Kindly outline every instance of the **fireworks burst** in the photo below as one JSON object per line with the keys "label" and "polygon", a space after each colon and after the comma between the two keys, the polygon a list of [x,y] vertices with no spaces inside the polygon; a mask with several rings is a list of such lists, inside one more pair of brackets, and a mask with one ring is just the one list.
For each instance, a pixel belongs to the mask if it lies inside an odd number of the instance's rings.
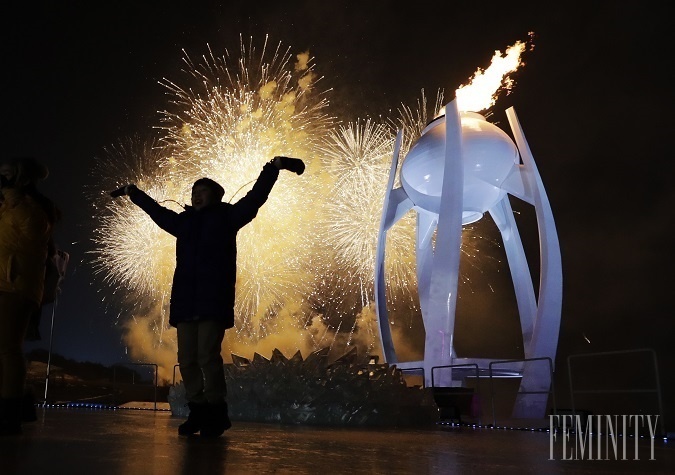
{"label": "fireworks burst", "polygon": [[[113,200],[98,188],[99,194],[94,201],[97,208],[98,224],[94,231],[94,241],[97,245],[92,262],[95,272],[114,289],[125,288],[135,297],[126,301],[141,314],[152,306],[160,308],[159,340],[165,327],[166,311],[175,261],[175,240],[156,226],[144,212],[126,200]],[[96,176],[104,181],[96,186],[103,186],[104,190],[114,189],[129,183],[135,183],[160,201],[167,201],[166,206],[172,206],[170,197],[177,193],[170,180],[163,179],[163,169],[157,166],[163,159],[163,150],[154,141],[145,142],[137,138],[129,138],[114,146],[105,149],[105,155],[97,161]],[[113,169],[116,182],[109,178]],[[173,202],[173,207],[180,211],[179,205]]]}
{"label": "fireworks burst", "polygon": [[[186,52],[183,60],[187,67],[185,71],[191,78],[190,84],[198,81],[200,88],[184,88],[166,79],[160,82],[172,94],[176,112],[162,111],[166,143],[174,151],[178,163],[177,172],[182,176],[215,176],[221,180],[229,197],[242,185],[241,178],[255,179],[263,163],[276,155],[299,156],[311,162],[316,144],[321,142],[332,121],[323,111],[328,104],[323,93],[313,94],[319,80],[313,71],[312,59],[307,52],[296,55],[297,60],[291,68],[292,57],[288,49],[282,51],[280,42],[267,59],[268,47],[266,39],[259,57],[252,43],[247,48],[241,45],[241,57],[233,68],[227,50],[224,56],[216,56],[209,47],[209,55],[202,57],[198,64]],[[260,65],[256,70],[253,66],[254,62]]]}
{"label": "fireworks burst", "polygon": [[[322,241],[326,244],[325,255],[335,256],[329,262],[338,262],[341,268],[337,275],[339,286],[343,293],[360,296],[360,300],[351,302],[349,314],[354,315],[373,301],[375,255],[384,195],[388,178],[394,139],[391,129],[383,124],[376,124],[369,119],[340,127],[331,133],[322,151],[328,173],[336,178],[326,201],[320,233]],[[414,290],[416,281],[414,259],[415,240],[414,229],[414,218],[411,214],[388,234],[388,240],[392,253],[385,263],[389,275],[390,303],[397,298],[407,297],[409,305],[415,307]],[[323,288],[322,295],[330,294],[330,290]]]}
{"label": "fireworks burst", "polygon": [[[430,122],[434,118],[444,113],[443,105],[444,91],[439,89],[437,92],[436,100],[431,110],[429,110],[426,95],[424,90],[421,91],[421,97],[417,100],[416,109],[402,103],[398,110],[399,115],[397,119],[389,121],[392,127],[403,130],[403,142],[401,146],[400,156],[405,158],[411,146],[420,138],[424,129]],[[399,169],[402,162],[401,160],[399,164]]]}
{"label": "fireworks burst", "polygon": [[[316,147],[329,128],[331,120],[323,111],[327,103],[321,92],[311,97],[318,81],[308,52],[298,54],[294,65],[288,49],[282,51],[281,43],[268,55],[267,38],[259,57],[252,43],[241,47],[241,57],[233,68],[228,54],[217,58],[211,50],[198,64],[186,54],[184,58],[188,74],[202,85],[199,89],[183,88],[168,80],[161,82],[174,95],[177,112],[164,111],[163,118],[166,145],[172,150],[172,158],[177,164],[174,174],[187,188],[200,176],[211,176],[224,187],[227,198],[234,202],[243,196],[266,162],[277,155],[302,157],[308,166],[307,176],[311,177],[318,164],[315,159]],[[320,202],[321,189],[316,181],[304,176],[301,189],[294,177],[282,175],[266,203],[254,221],[239,232],[238,292],[235,313],[239,318],[237,331],[255,339],[269,332],[264,328],[273,324],[271,318],[287,300],[302,300],[313,276],[296,271],[310,267],[307,260],[311,257],[306,251],[313,236],[311,210],[314,203]]]}
{"label": "fireworks burst", "polygon": [[384,125],[376,125],[368,119],[364,124],[359,123],[342,126],[338,130],[331,133],[327,144],[322,151],[327,163],[327,169],[336,179],[329,194],[326,210],[326,226],[321,230],[322,236],[330,245],[340,262],[355,270],[359,279],[369,283],[372,279],[375,248],[380,221],[373,219],[381,208],[381,201],[384,194],[392,148],[392,137],[390,132]]}
{"label": "fireworks burst", "polygon": [[[218,57],[211,49],[197,61],[184,53],[186,85],[166,79],[159,82],[171,96],[170,107],[161,112],[160,139],[147,144],[127,142],[108,149],[96,173],[104,179],[97,184],[108,190],[133,182],[158,201],[180,213],[182,203],[188,202],[193,181],[208,175],[225,188],[225,200],[235,202],[249,190],[264,164],[276,155],[301,157],[308,167],[302,177],[283,172],[256,219],[239,231],[235,338],[228,332],[230,350],[245,341],[257,350],[268,343],[280,348],[312,351],[319,345],[334,344],[340,329],[348,333],[346,345],[357,339],[371,351],[375,342],[373,300],[374,257],[384,194],[390,166],[395,128],[404,128],[402,158],[427,124],[429,113],[438,114],[443,96],[440,90],[432,111],[428,111],[424,91],[416,110],[402,105],[398,119],[383,125],[367,120],[333,128],[334,119],[327,114],[326,91],[318,91],[313,60],[307,51],[294,56],[280,44],[270,48],[266,37],[260,53],[241,42],[240,58],[233,61],[228,52]],[[97,273],[114,288],[123,288],[133,295],[132,316],[150,318],[161,345],[163,332],[167,329],[166,314],[175,259],[175,240],[156,226],[146,214],[126,200],[111,200],[100,192],[96,212],[99,225],[95,232],[93,262]],[[409,320],[418,312],[415,267],[415,216],[411,213],[388,232],[386,267],[390,315],[400,310]],[[291,346],[281,344],[277,336],[286,332],[293,335]],[[364,329],[362,336],[354,334],[360,324]]]}

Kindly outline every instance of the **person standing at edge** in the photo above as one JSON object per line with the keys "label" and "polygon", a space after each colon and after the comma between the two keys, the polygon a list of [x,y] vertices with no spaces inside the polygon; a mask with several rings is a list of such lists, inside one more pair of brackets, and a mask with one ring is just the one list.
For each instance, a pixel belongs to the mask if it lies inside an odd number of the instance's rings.
{"label": "person standing at edge", "polygon": [[22,433],[22,412],[21,408],[26,375],[26,369],[22,346],[30,319],[39,310],[43,297],[46,263],[53,228],[61,215],[51,200],[38,191],[36,183],[47,178],[49,172],[46,166],[30,157],[22,157],[3,161],[0,165],[0,435],[18,435]]}
{"label": "person standing at edge", "polygon": [[185,211],[178,213],[163,207],[132,183],[110,193],[113,197],[128,195],[132,202],[144,210],[159,227],[176,237],[176,263],[171,292],[169,324],[177,328],[178,361],[190,410],[188,418],[178,429],[178,435],[192,435],[198,432],[205,437],[218,437],[231,426],[226,401],[226,387],[221,350],[225,330],[234,326],[234,313],[236,270],[236,237],[238,230],[254,219],[259,209],[266,201],[282,168],[301,175],[306,165],[299,159],[278,156],[265,164],[252,189],[242,198],[234,204],[223,202],[224,190],[217,182],[208,178],[200,178],[192,186],[191,206],[186,206]]}

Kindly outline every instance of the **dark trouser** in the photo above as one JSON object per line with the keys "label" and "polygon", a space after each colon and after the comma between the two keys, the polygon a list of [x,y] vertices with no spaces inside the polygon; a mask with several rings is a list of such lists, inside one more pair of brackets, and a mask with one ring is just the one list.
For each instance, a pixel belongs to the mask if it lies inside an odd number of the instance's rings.
{"label": "dark trouser", "polygon": [[223,362],[221,355],[221,346],[226,326],[222,322],[210,321],[180,322],[177,326],[178,352],[178,362],[185,387],[188,402],[199,404],[218,404],[225,402],[226,390]]}
{"label": "dark trouser", "polygon": [[30,318],[37,308],[37,304],[26,298],[13,293],[0,292],[0,397],[6,399],[19,398],[23,397],[26,372],[25,359],[23,353],[23,342]]}

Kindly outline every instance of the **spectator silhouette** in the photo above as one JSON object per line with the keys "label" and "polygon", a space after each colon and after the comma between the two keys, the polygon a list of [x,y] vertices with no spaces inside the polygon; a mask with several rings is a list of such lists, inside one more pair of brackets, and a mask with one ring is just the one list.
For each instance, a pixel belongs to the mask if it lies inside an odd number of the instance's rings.
{"label": "spectator silhouette", "polygon": [[59,212],[51,200],[38,191],[36,184],[48,176],[48,168],[32,157],[21,157],[2,161],[0,165],[0,377],[0,435],[21,435],[21,404],[24,391],[26,368],[23,352],[23,343],[31,318],[39,310],[43,298],[46,263],[53,228],[59,217]]}

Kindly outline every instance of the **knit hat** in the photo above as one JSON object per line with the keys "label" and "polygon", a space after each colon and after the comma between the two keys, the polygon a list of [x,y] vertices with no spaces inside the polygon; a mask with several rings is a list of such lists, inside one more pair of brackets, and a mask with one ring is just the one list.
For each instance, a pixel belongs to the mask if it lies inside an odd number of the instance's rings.
{"label": "knit hat", "polygon": [[209,178],[203,177],[205,178],[201,178],[194,182],[193,187],[200,185],[206,186],[206,187],[210,188],[216,197],[218,201],[221,201],[225,193],[225,191],[222,186],[213,180]]}

